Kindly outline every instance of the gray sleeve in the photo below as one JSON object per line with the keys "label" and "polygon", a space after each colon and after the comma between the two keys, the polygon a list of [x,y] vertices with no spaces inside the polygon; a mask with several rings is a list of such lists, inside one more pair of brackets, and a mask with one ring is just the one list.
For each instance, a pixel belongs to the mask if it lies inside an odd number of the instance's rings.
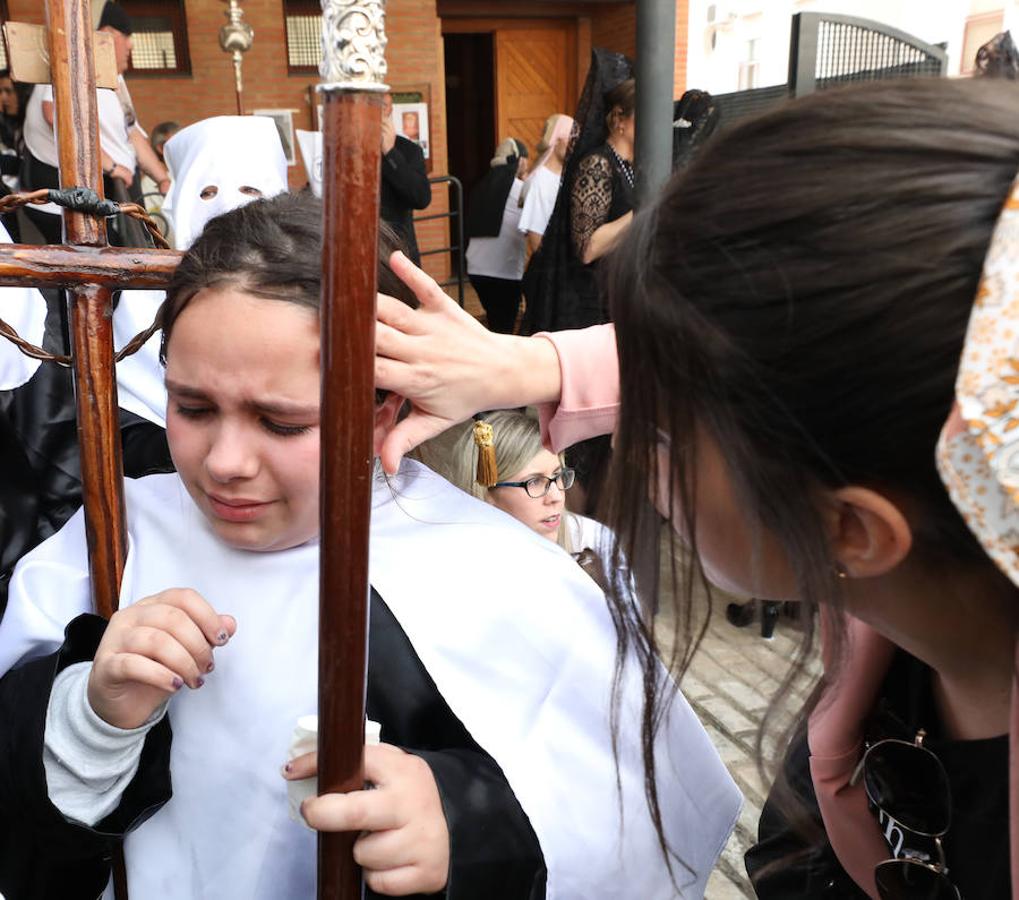
{"label": "gray sleeve", "polygon": [[69,819],[91,827],[117,808],[125,789],[136,773],[146,734],[165,716],[167,704],[161,705],[146,723],[135,729],[123,730],[106,723],[92,709],[87,698],[87,685],[92,663],[84,662],[67,667],[54,681],[47,710],[43,757],[49,800]]}

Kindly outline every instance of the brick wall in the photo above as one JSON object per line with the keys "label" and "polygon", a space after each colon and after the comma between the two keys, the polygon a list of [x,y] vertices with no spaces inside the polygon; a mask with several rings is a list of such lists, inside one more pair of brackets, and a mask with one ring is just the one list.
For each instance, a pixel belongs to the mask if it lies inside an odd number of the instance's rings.
{"label": "brick wall", "polygon": [[[185,0],[192,75],[168,77],[128,76],[128,82],[141,124],[147,128],[167,119],[186,125],[207,117],[236,113],[232,60],[218,46],[218,30],[225,21],[223,0]],[[387,15],[389,82],[393,86],[427,83],[431,90],[431,119],[432,175],[446,174],[447,160],[442,44],[435,0],[389,0]],[[243,66],[245,111],[260,108],[293,109],[295,129],[313,127],[307,87],[318,80],[316,74],[288,75],[282,0],[243,0],[244,19],[254,28],[255,37],[251,50],[245,54]],[[421,249],[447,245],[448,228],[446,219],[417,225]],[[41,23],[44,17],[40,0],[7,0],[11,20]],[[444,277],[448,269],[446,256],[425,257],[428,270]],[[436,185],[433,203],[425,213],[446,212],[446,189]],[[290,169],[291,186],[298,189],[307,181],[299,153],[297,165]]]}
{"label": "brick wall", "polygon": [[595,8],[591,16],[591,42],[594,47],[603,47],[610,50],[623,53],[632,59],[636,58],[636,4],[615,3]]}
{"label": "brick wall", "polygon": [[679,99],[686,89],[686,77],[688,61],[689,23],[689,0],[676,0],[676,19],[675,32],[676,36],[675,53],[674,98]]}
{"label": "brick wall", "polygon": [[[636,60],[636,4],[606,4],[595,10],[591,17],[591,41],[593,45],[624,53]],[[676,0],[676,27],[674,97],[679,98],[685,89],[687,61],[689,0]]]}

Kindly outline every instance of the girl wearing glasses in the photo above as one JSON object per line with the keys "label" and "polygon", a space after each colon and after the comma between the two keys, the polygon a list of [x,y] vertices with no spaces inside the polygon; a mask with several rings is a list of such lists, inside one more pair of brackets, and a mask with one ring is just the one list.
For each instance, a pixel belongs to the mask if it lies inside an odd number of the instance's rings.
{"label": "girl wearing glasses", "polygon": [[[1019,196],[1013,188],[1019,166],[1019,120],[1014,86],[918,78],[818,93],[721,132],[630,228],[616,252],[607,288],[615,327],[526,339],[486,334],[401,263],[398,270],[424,301],[420,313],[380,306],[377,373],[381,385],[413,397],[416,412],[393,431],[382,456],[387,466],[421,437],[478,409],[544,403],[543,433],[553,449],[614,428],[616,439],[608,506],[623,552],[636,545],[649,497],[690,551],[678,602],[676,660],[689,659],[693,584],[705,579],[734,593],[799,600],[820,617],[825,674],[780,746],[784,769],[766,805],[748,868],[761,898],[1019,898],[1019,755],[1008,745],[1019,738],[1019,698],[1014,687],[1019,616],[1019,517],[1015,476],[1018,447]],[[622,645],[637,643],[653,662],[657,646],[639,608],[619,605]],[[785,709],[815,644],[809,628],[790,676],[776,692],[776,706]],[[652,723],[665,691],[649,680],[645,723]]]}
{"label": "girl wearing glasses", "polygon": [[539,424],[536,418],[523,412],[506,410],[487,413],[482,420],[491,425],[499,479],[491,488],[480,484],[477,476],[479,451],[473,429],[467,428],[459,435],[445,459],[435,450],[426,451],[423,458],[455,485],[470,494],[502,510],[542,536],[556,542],[570,553],[586,549],[596,550],[606,544],[607,530],[594,520],[574,514],[566,509],[565,494],[574,484],[574,471],[566,466],[562,455],[543,448]]}

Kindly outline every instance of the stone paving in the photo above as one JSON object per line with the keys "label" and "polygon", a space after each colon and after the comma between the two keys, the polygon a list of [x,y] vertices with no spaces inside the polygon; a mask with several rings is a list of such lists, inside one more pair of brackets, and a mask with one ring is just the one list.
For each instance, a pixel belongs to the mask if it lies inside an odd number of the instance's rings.
{"label": "stone paving", "polygon": [[[725,605],[732,599],[718,592],[713,602],[714,610],[707,633],[681,683],[684,694],[700,718],[745,797],[745,802],[735,830],[708,884],[706,900],[738,900],[755,897],[743,867],[743,853],[755,841],[758,819],[767,791],[758,770],[755,753],[756,735],[772,697],[789,666],[802,636],[797,624],[782,617],[772,640],[762,639],[757,621],[745,628],[734,628],[724,617]],[[661,614],[657,624],[660,639],[665,645],[673,626],[668,615]],[[789,709],[804,697],[801,689],[783,705]],[[817,672],[816,660],[810,670]]]}

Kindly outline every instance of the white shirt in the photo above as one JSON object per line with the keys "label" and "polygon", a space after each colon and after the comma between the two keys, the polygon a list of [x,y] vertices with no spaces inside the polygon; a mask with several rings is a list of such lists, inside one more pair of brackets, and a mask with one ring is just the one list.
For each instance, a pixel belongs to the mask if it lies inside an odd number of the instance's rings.
{"label": "white shirt", "polygon": [[555,206],[561,180],[561,176],[550,171],[546,166],[542,166],[530,178],[519,223],[519,227],[522,232],[532,232],[543,235]]}
{"label": "white shirt", "polygon": [[[97,98],[101,148],[110,156],[114,163],[134,172],[137,163],[135,150],[130,140],[125,111],[117,91],[109,89],[97,89]],[[42,108],[43,102],[53,102],[52,85],[38,85],[34,88],[26,110],[24,137],[28,149],[37,160],[54,167],[58,167],[59,161],[55,130],[44,118]],[[126,85],[121,77],[120,88],[128,98]]]}
{"label": "white shirt", "polygon": [[[137,164],[136,154],[129,137],[130,131],[127,121],[125,110],[118,92],[110,89],[96,89],[101,149],[109,155],[115,164],[126,168],[133,173]],[[53,102],[52,85],[36,85],[28,102],[23,134],[26,145],[31,155],[41,162],[54,167],[59,167],[59,152],[54,128],[45,119],[42,108],[43,102]],[[32,207],[38,211],[58,215],[63,211],[54,202]],[[121,75],[119,89],[129,103],[131,97]]]}
{"label": "white shirt", "polygon": [[522,279],[525,260],[525,245],[524,238],[518,227],[521,214],[519,199],[523,183],[522,179],[514,178],[506,203],[498,237],[472,237],[466,254],[468,274],[518,281]]}

